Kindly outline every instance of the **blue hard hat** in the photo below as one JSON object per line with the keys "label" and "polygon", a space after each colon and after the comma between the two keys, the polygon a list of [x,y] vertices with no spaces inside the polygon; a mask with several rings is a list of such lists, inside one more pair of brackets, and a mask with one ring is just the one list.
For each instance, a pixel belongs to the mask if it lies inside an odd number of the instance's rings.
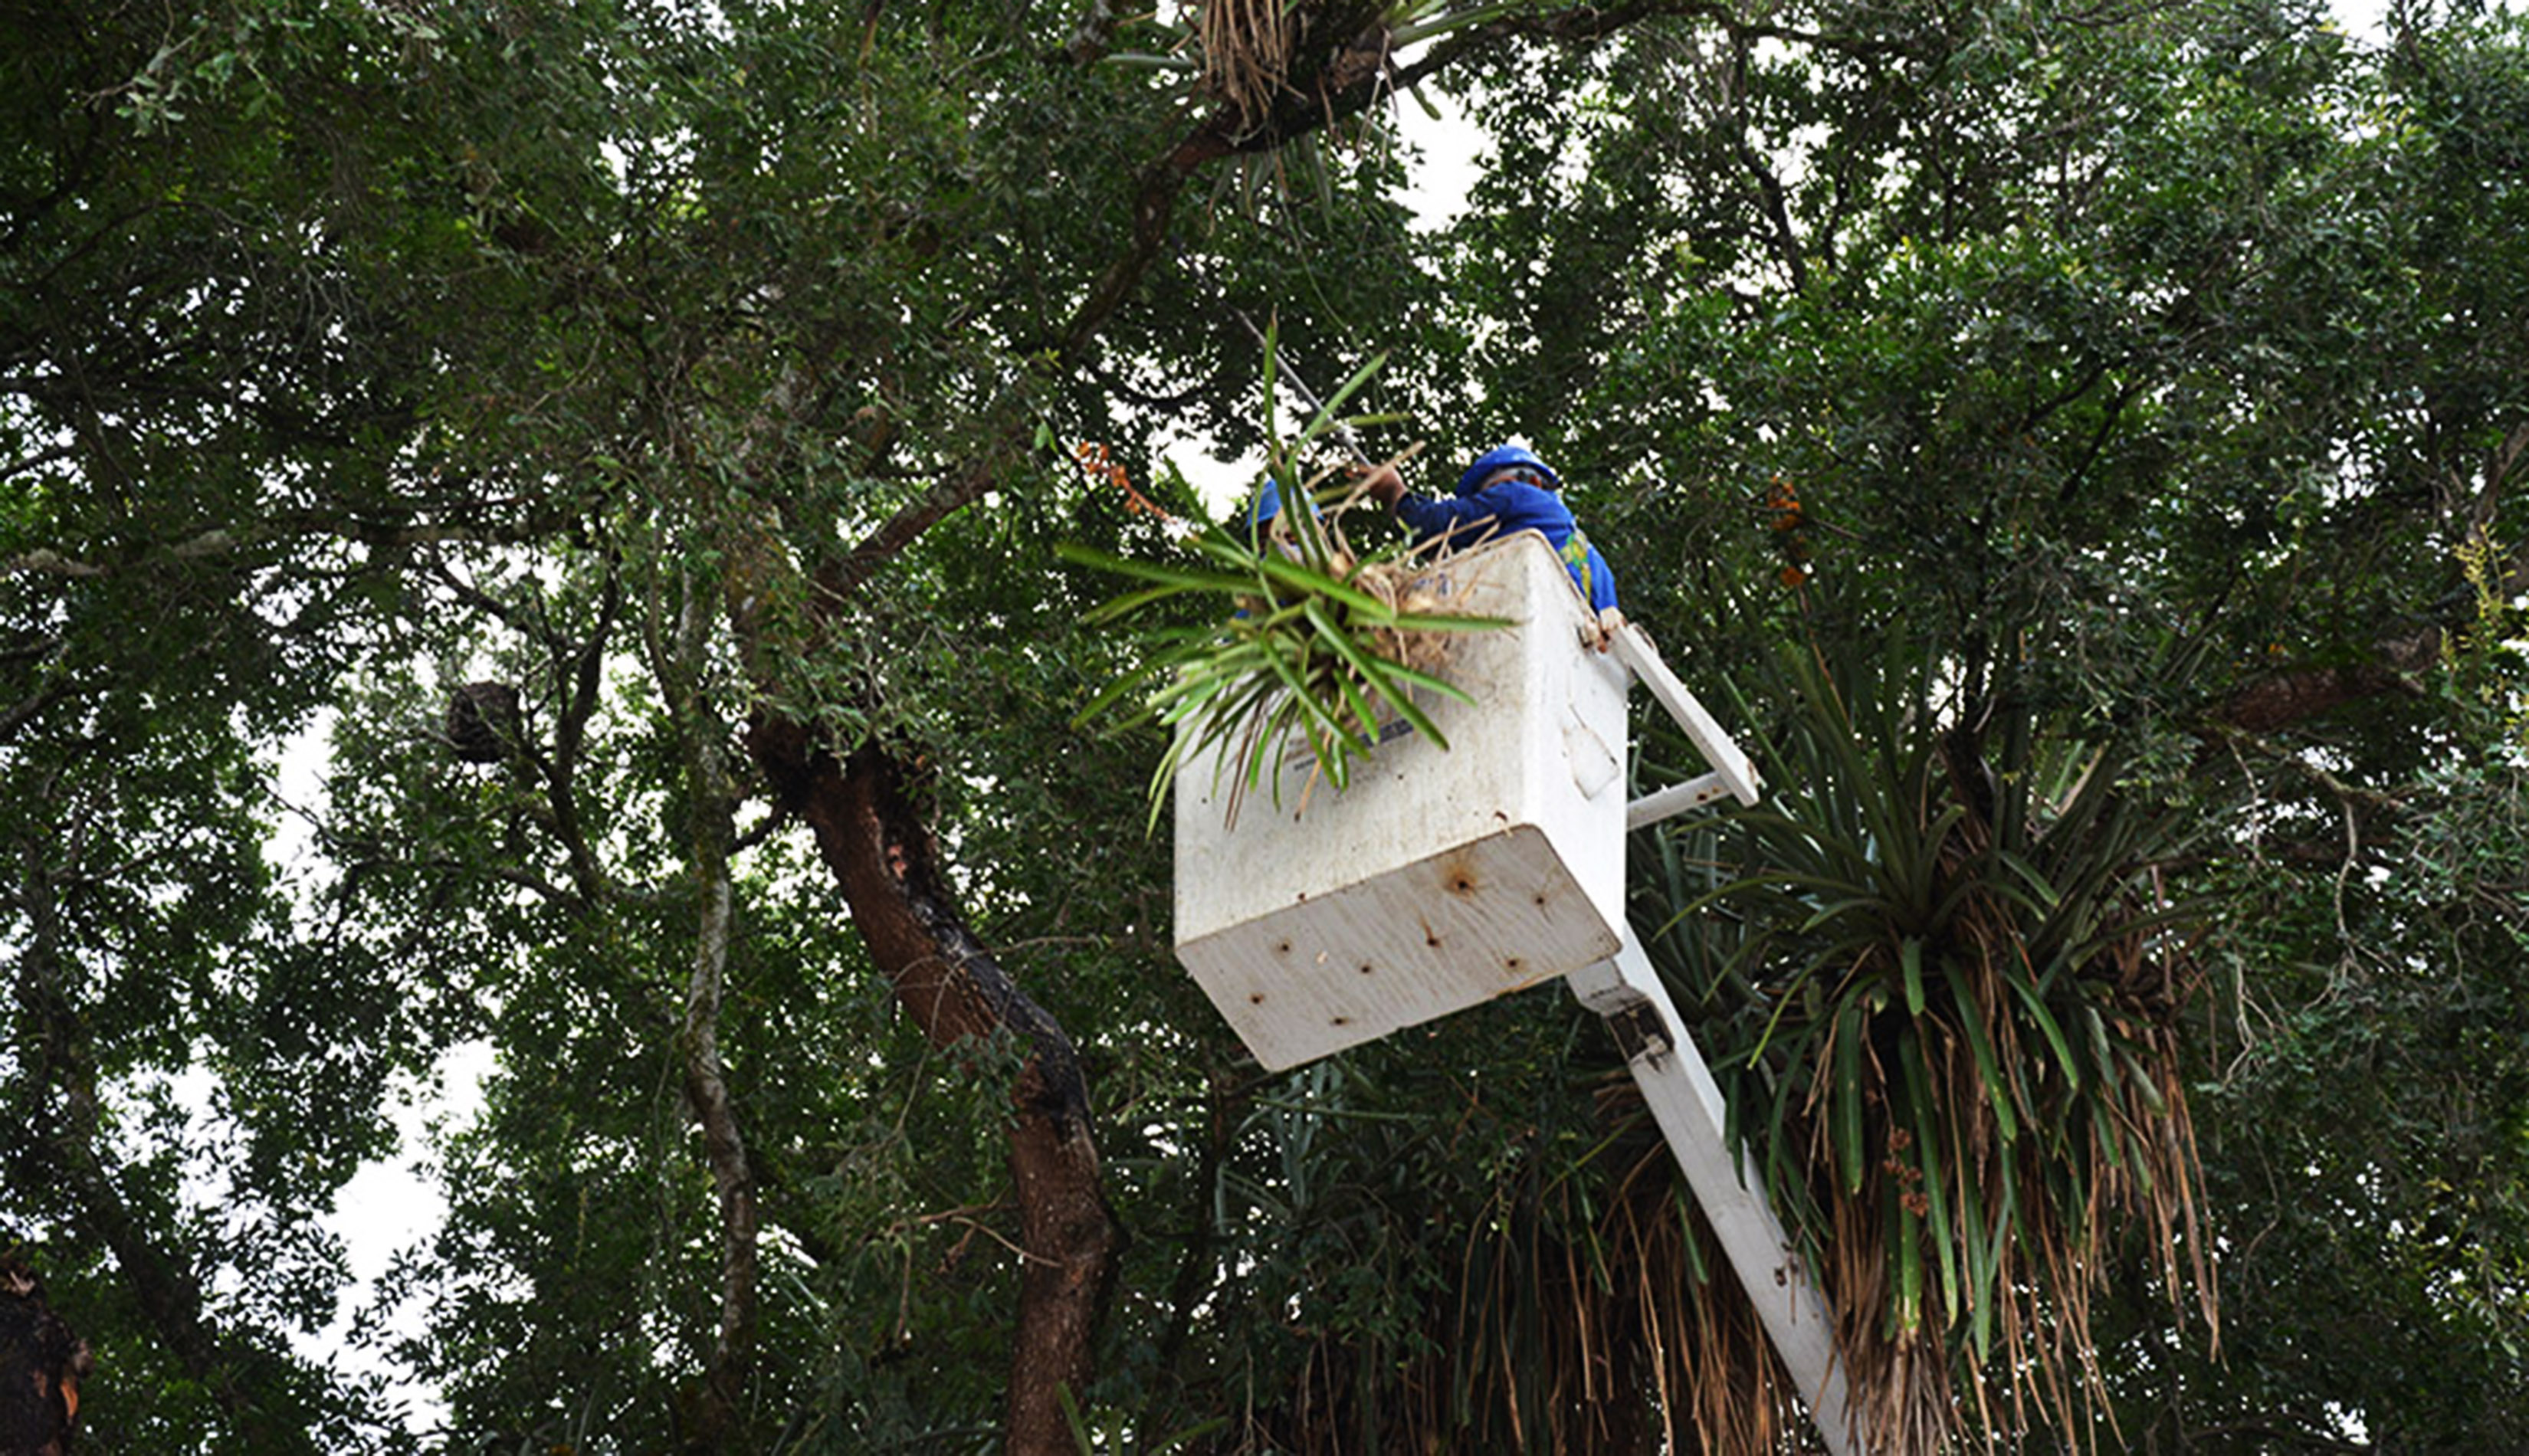
{"label": "blue hard hat", "polygon": [[1533,470],[1542,475],[1553,489],[1559,490],[1562,485],[1559,475],[1536,455],[1526,447],[1504,444],[1487,451],[1476,458],[1461,477],[1455,493],[1463,497],[1477,494],[1489,476],[1508,468],[1521,467]]}
{"label": "blue hard hat", "polygon": [[[1261,539],[1283,509],[1282,491],[1278,481],[1268,476],[1264,479],[1247,514],[1247,526],[1256,539]],[[1304,491],[1300,494],[1308,503],[1312,516],[1321,520],[1324,512],[1315,500]]]}
{"label": "blue hard hat", "polygon": [[1268,477],[1264,480],[1251,508],[1250,518],[1252,525],[1261,526],[1270,521],[1282,510],[1278,481]]}

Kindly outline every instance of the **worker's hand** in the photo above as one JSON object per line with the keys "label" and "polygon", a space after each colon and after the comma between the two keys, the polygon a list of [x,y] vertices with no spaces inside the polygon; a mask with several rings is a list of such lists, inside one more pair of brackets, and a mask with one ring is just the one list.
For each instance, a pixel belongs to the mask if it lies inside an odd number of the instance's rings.
{"label": "worker's hand", "polygon": [[1406,490],[1401,475],[1394,462],[1373,466],[1361,481],[1361,489],[1383,507],[1393,510]]}
{"label": "worker's hand", "polygon": [[1597,634],[1596,649],[1602,653],[1608,651],[1616,634],[1625,624],[1625,619],[1618,608],[1612,606],[1597,612]]}

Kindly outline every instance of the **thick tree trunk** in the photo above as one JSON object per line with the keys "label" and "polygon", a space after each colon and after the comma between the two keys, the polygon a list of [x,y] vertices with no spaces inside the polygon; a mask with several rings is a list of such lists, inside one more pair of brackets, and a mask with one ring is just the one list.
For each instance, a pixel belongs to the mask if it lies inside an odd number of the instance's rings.
{"label": "thick tree trunk", "polygon": [[1011,1368],[1005,1450],[1013,1456],[1075,1452],[1058,1391],[1083,1389],[1093,1371],[1092,1338],[1112,1285],[1123,1239],[1101,1185],[1086,1087],[1073,1047],[1055,1021],[1022,992],[961,922],[942,872],[935,844],[902,788],[902,768],[885,751],[869,745],[841,764],[814,749],[798,726],[767,719],[750,730],[749,747],[788,808],[812,826],[822,855],[840,884],[858,929],[905,1009],[937,1048],[1005,1032],[1028,1050],[1013,1088],[1010,1162],[1020,1211],[1024,1267]]}
{"label": "thick tree trunk", "polygon": [[0,1260],[0,1456],[58,1456],[68,1450],[76,1420],[79,1381],[90,1369],[90,1352],[47,1303],[40,1281],[23,1264]]}

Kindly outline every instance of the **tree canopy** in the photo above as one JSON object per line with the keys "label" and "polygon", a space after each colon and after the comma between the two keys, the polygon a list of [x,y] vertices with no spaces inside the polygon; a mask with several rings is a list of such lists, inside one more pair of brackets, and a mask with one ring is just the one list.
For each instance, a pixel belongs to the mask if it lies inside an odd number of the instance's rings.
{"label": "tree canopy", "polygon": [[[1634,836],[1633,917],[1728,1091],[1749,1162],[1817,1256],[1893,1450],[1955,1443],[2229,1452],[2521,1449],[2529,1440],[2529,23],[2501,5],[2413,3],[2358,37],[2302,0],[2121,5],[1675,0],[1113,5],[106,0],[0,8],[0,1247],[94,1351],[77,1404],[82,1443],[101,1450],[1793,1450],[1808,1437],[1595,1016],[1542,990],[1282,1075],[1263,1074],[1170,960],[1167,842],[1143,831],[1157,735],[1076,721],[1148,644],[1092,609],[1126,588],[1062,548],[1165,564],[1206,513],[1190,440],[1235,458],[1264,438],[1266,356],[1236,314],[1274,320],[1279,360],[1322,384],[1388,354],[1362,397],[1426,489],[1511,434],[1552,459],[1641,620],[1766,767],[1767,805]],[[396,1152],[395,1114],[469,1046],[492,1053],[481,1105],[432,1138],[445,1222],[361,1292],[326,1220],[354,1171]],[[1399,111],[1444,98],[1483,148],[1465,213],[1418,224]],[[1689,758],[1639,703],[1637,780],[1665,782]]]}

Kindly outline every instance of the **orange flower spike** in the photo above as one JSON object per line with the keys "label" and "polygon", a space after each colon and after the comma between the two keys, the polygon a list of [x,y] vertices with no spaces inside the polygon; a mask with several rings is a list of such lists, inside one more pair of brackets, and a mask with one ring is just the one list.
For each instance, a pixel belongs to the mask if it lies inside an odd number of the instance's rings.
{"label": "orange flower spike", "polygon": [[1764,506],[1774,515],[1769,527],[1778,532],[1792,530],[1801,524],[1803,512],[1795,487],[1781,476],[1776,474],[1771,480],[1764,495]]}

